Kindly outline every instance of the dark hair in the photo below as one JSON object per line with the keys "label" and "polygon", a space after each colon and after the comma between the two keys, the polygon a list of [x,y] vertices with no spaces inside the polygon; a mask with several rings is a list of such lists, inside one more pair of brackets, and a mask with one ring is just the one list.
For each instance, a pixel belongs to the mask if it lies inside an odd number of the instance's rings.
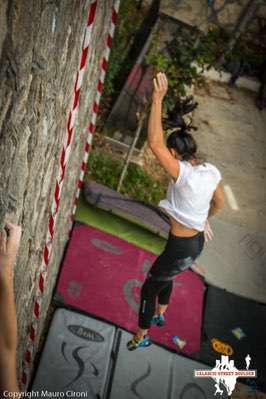
{"label": "dark hair", "polygon": [[197,146],[197,144],[194,138],[191,134],[187,132],[185,128],[181,128],[172,132],[168,137],[167,140],[167,147],[176,150],[176,151],[182,158],[182,160],[187,161],[193,158],[196,158]]}

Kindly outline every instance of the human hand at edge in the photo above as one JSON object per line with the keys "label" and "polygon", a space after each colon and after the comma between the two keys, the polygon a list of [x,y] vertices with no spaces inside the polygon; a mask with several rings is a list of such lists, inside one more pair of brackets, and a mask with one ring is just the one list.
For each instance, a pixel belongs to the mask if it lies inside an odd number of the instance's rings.
{"label": "human hand at edge", "polygon": [[153,94],[152,96],[153,100],[157,100],[162,101],[166,94],[168,89],[168,81],[165,73],[159,72],[153,80]]}
{"label": "human hand at edge", "polygon": [[15,262],[19,247],[20,243],[21,235],[21,227],[13,224],[9,222],[6,222],[5,227],[0,233],[0,278],[12,274],[13,270],[13,266]]}
{"label": "human hand at edge", "polygon": [[204,235],[205,243],[207,243],[213,239],[214,238],[214,234],[212,230],[208,220],[206,220],[204,230]]}

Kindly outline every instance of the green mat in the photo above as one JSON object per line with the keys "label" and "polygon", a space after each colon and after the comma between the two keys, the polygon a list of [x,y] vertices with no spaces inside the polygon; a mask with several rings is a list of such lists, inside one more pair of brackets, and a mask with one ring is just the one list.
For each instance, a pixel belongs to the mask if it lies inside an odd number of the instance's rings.
{"label": "green mat", "polygon": [[81,195],[75,216],[75,220],[79,222],[84,223],[123,239],[144,249],[157,255],[159,255],[163,250],[165,246],[166,240],[150,232],[145,229],[127,221],[109,212],[100,209],[92,205],[89,205]]}

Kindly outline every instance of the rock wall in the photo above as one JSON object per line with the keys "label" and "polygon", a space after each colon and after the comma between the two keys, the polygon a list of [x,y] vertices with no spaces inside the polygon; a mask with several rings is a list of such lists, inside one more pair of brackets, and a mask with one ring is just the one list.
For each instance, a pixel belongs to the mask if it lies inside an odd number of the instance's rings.
{"label": "rock wall", "polygon": [[[13,221],[22,225],[23,233],[21,246],[15,270],[15,286],[19,333],[19,349],[18,356],[20,364],[32,316],[32,302],[34,291],[36,274],[41,264],[44,244],[48,226],[48,216],[50,211],[59,164],[59,156],[65,134],[67,115],[71,107],[75,76],[79,65],[84,29],[86,25],[88,8],[91,2],[87,0],[1,0],[0,5],[0,185],[2,195],[12,194],[16,199],[16,209],[11,216]],[[92,44],[81,94],[79,114],[68,164],[61,198],[60,209],[49,267],[45,298],[40,326],[41,332],[56,280],[64,248],[68,238],[71,211],[86,135],[86,127],[89,119],[99,71],[99,61],[102,55],[110,18],[113,0],[99,0],[92,35]]]}

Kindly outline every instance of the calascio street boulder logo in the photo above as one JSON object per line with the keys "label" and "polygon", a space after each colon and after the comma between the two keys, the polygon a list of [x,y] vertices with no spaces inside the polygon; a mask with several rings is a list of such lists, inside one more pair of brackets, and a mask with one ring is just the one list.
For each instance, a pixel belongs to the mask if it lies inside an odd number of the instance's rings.
{"label": "calascio street boulder logo", "polygon": [[215,383],[215,388],[214,397],[218,394],[222,395],[225,389],[227,394],[230,395],[233,393],[238,378],[253,378],[257,377],[257,370],[249,370],[251,359],[250,355],[247,355],[245,359],[246,365],[246,370],[238,370],[234,364],[234,360],[229,360],[229,356],[221,356],[221,360],[216,360],[216,364],[214,368],[210,370],[194,370],[194,376],[198,378],[212,378]]}

